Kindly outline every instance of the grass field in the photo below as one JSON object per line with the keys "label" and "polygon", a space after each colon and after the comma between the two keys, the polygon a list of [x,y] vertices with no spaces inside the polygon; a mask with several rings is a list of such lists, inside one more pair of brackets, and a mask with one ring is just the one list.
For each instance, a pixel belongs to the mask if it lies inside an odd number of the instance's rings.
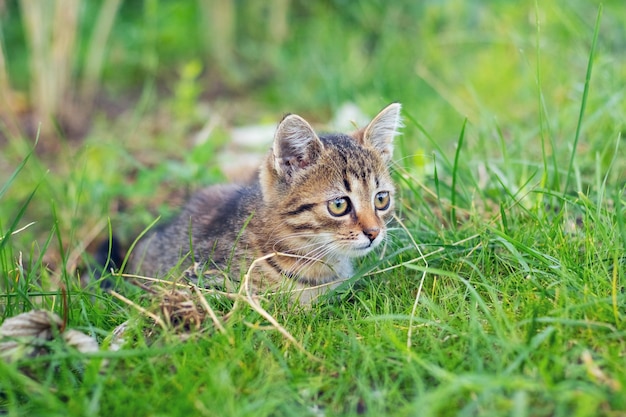
{"label": "grass field", "polygon": [[[23,416],[207,415],[212,416],[626,416],[626,155],[623,134],[626,125],[626,11],[622,0],[518,2],[499,1],[385,2],[274,2],[270,8],[253,2],[177,2],[150,0],[118,6],[107,42],[98,43],[88,30],[104,20],[106,10],[83,6],[69,75],[58,75],[69,87],[91,81],[74,102],[81,120],[72,121],[63,110],[67,100],[43,107],[36,93],[37,77],[29,62],[39,56],[23,34],[18,5],[10,3],[2,19],[4,62],[0,85],[11,79],[11,95],[4,89],[0,169],[0,321],[32,309],[54,310],[71,327],[96,338],[103,349],[97,353],[80,353],[56,339],[45,344],[40,355],[17,355],[16,361],[0,360],[0,415]],[[91,250],[113,231],[126,245],[158,216],[168,217],[193,189],[226,179],[218,163],[233,126],[276,123],[285,112],[299,113],[323,127],[344,103],[353,103],[370,117],[391,101],[402,102],[406,126],[396,148],[394,176],[399,190],[398,217],[385,250],[360,262],[356,278],[308,311],[294,311],[279,297],[267,301],[262,312],[243,302],[205,296],[217,316],[185,331],[157,323],[140,308],[159,314],[154,302],[136,288],[118,288],[130,303],[102,291],[96,281],[81,287],[78,279]],[[119,351],[106,351],[114,328],[129,320],[125,344]],[[101,62],[90,54],[90,46],[104,50]]]}

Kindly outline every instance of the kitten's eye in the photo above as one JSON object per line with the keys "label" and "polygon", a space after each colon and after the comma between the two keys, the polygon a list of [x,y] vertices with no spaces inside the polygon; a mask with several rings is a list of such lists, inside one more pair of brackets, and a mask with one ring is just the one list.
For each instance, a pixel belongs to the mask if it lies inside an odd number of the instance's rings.
{"label": "kitten's eye", "polygon": [[389,192],[383,191],[385,192],[380,192],[376,194],[374,201],[374,205],[377,210],[386,210],[390,205],[391,198],[390,197]]}
{"label": "kitten's eye", "polygon": [[345,197],[341,197],[343,198],[338,198],[328,201],[327,206],[329,211],[331,215],[336,216],[342,216],[348,213],[351,207],[349,199]]}

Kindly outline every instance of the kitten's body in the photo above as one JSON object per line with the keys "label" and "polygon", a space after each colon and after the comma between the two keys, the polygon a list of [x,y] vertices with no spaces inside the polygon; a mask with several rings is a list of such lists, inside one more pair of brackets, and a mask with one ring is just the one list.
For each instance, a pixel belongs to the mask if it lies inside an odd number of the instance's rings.
{"label": "kitten's body", "polygon": [[394,188],[388,171],[392,150],[392,142],[399,126],[399,104],[392,104],[385,109],[365,128],[352,135],[336,134],[317,136],[307,122],[295,115],[287,116],[278,127],[273,147],[261,167],[258,180],[250,185],[213,186],[197,192],[174,221],[144,238],[134,250],[130,260],[130,270],[144,275],[161,277],[177,267],[193,279],[201,275],[204,283],[228,285],[229,280],[239,281],[254,259],[274,254],[259,262],[251,277],[251,288],[259,293],[284,289],[293,290],[293,298],[305,304],[350,276],[353,271],[351,259],[365,255],[385,238],[385,224],[392,212]]}

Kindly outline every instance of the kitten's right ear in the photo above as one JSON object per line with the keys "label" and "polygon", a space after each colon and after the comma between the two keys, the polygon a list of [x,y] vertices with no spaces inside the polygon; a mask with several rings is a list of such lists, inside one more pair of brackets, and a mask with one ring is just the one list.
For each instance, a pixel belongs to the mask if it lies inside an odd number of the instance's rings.
{"label": "kitten's right ear", "polygon": [[363,142],[371,146],[380,152],[380,154],[387,163],[391,161],[393,150],[393,140],[395,136],[399,135],[399,130],[402,126],[401,116],[400,115],[401,107],[400,103],[392,103],[382,110],[370,123],[365,129],[362,135]]}
{"label": "kitten's right ear", "polygon": [[273,148],[274,164],[274,168],[279,175],[286,178],[290,178],[297,172],[310,166],[317,160],[323,149],[322,143],[312,128],[304,119],[299,116],[291,114],[285,117],[279,125],[275,134]]}

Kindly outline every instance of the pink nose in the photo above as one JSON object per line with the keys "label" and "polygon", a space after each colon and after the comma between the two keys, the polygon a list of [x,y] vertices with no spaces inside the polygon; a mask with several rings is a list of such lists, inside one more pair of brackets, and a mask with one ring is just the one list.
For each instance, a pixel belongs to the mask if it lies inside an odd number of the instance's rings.
{"label": "pink nose", "polygon": [[376,239],[380,232],[380,228],[376,227],[374,227],[372,228],[364,229],[363,232],[369,239],[371,243],[373,241]]}

